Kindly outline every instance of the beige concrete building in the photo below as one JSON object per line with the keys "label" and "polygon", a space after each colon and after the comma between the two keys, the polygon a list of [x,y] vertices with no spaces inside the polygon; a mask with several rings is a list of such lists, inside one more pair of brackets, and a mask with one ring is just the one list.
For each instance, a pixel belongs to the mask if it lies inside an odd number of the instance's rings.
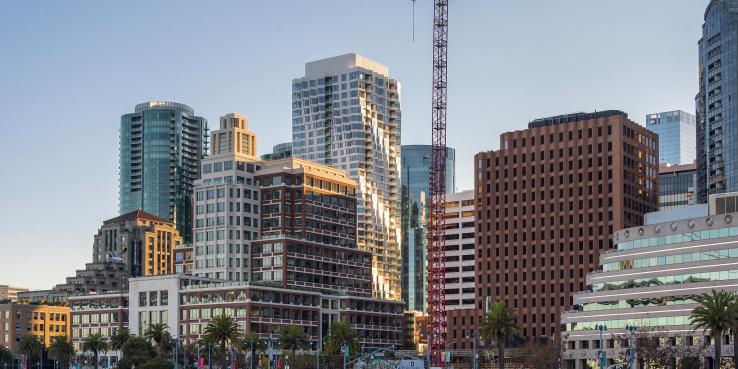
{"label": "beige concrete building", "polygon": [[7,285],[0,285],[0,301],[6,300],[10,300],[12,302],[18,302],[18,292],[26,292],[30,290],[26,288],[15,287]]}
{"label": "beige concrete building", "polygon": [[255,173],[260,167],[261,160],[256,156],[256,134],[248,130],[248,118],[235,112],[221,116],[219,129],[211,132],[212,152],[202,163],[201,178],[195,181],[194,224],[194,239],[192,255],[192,273],[198,276],[239,281],[247,281],[249,277],[249,269],[248,258],[252,240],[259,237],[259,205],[258,190],[254,178]]}

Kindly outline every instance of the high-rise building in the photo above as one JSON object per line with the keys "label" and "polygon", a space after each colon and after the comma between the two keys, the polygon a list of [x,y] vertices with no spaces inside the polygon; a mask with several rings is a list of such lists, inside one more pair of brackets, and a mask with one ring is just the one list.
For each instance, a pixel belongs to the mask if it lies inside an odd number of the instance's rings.
{"label": "high-rise building", "polygon": [[260,160],[256,155],[256,134],[248,130],[248,119],[237,112],[220,117],[220,128],[212,133],[212,153],[202,161],[202,178],[195,182],[195,206],[193,272],[197,276],[240,281],[248,281],[249,273],[248,259],[251,240],[258,238],[259,224],[258,216],[259,200],[258,188],[253,177],[260,166]]}
{"label": "high-rise building", "polygon": [[253,283],[312,290],[342,290],[352,295],[370,297],[372,293],[371,274],[371,253],[356,249],[356,183],[343,171],[324,165],[296,158],[287,158],[265,162],[261,170],[257,172],[256,179],[260,187],[261,238],[253,243],[251,257]]}
{"label": "high-rise building", "polygon": [[[427,308],[427,243],[428,239],[427,228],[430,202],[429,195],[429,176],[432,145],[403,145],[401,149],[402,153],[401,167],[402,199],[401,207],[402,215],[402,300],[407,303],[408,310],[421,311],[425,312]],[[446,157],[447,161],[446,170],[446,188],[449,193],[455,189],[455,149],[447,148]]]}
{"label": "high-rise building", "polygon": [[592,113],[581,113],[538,119],[530,123],[528,129],[501,134],[499,150],[480,153],[475,156],[476,266],[477,314],[455,324],[451,320],[448,340],[462,341],[462,348],[470,348],[470,340],[464,340],[464,331],[475,330],[480,317],[493,301],[502,301],[518,311],[520,332],[524,338],[556,335],[559,330],[559,313],[571,308],[573,293],[584,290],[586,273],[594,270],[598,265],[600,253],[612,248],[611,234],[618,229],[642,224],[644,213],[657,210],[658,152],[657,135],[629,119],[624,112],[611,110]]}
{"label": "high-rise building", "polygon": [[120,153],[119,204],[120,214],[126,214],[139,209],[175,223],[186,243],[192,243],[192,210],[194,181],[200,177],[200,164],[207,151],[207,120],[201,117],[195,116],[193,108],[180,103],[160,101],[151,101],[136,105],[134,113],[121,116],[120,137]]}
{"label": "high-rise building", "polygon": [[698,203],[705,203],[709,194],[738,191],[738,113],[730,99],[738,93],[738,81],[735,77],[738,73],[738,65],[734,61],[738,52],[738,45],[735,41],[735,35],[738,30],[738,23],[734,20],[738,15],[738,0],[711,0],[706,9],[702,29],[702,36],[698,43],[699,57],[699,91],[696,97],[698,195]]}
{"label": "high-rise building", "polygon": [[42,344],[47,349],[55,336],[63,336],[70,337],[70,330],[69,307],[63,306],[44,305],[13,303],[0,304],[0,346],[6,346],[12,353],[17,353],[17,345],[23,335],[30,334],[36,337]]}
{"label": "high-rise building", "polygon": [[475,309],[475,222],[474,205],[475,199],[473,190],[468,190],[463,192],[447,194],[446,198],[444,222],[444,234],[446,245],[446,259],[445,263],[446,275],[446,299],[446,308],[450,315],[452,310]]}
{"label": "high-rise building", "polygon": [[660,163],[677,164],[683,164],[694,163],[696,156],[696,135],[695,116],[681,110],[664,112],[651,114],[646,115],[646,128],[658,134],[659,138],[659,157]]}
{"label": "high-rise building", "polygon": [[292,89],[292,119],[293,156],[345,169],[358,184],[358,245],[361,250],[369,251],[373,254],[372,271],[374,290],[377,295],[397,300],[401,299],[401,240],[400,135],[401,125],[400,102],[400,83],[389,76],[388,67],[356,54],[347,54],[307,63],[304,76],[293,80]]}
{"label": "high-rise building", "polygon": [[30,289],[26,288],[15,287],[7,285],[0,285],[0,301],[8,300],[11,302],[18,302],[18,292],[26,292]]}
{"label": "high-rise building", "polygon": [[696,203],[697,176],[696,169],[696,163],[691,164],[675,165],[660,164],[659,169],[659,210],[667,210],[692,205]]}
{"label": "high-rise building", "polygon": [[[587,290],[573,295],[576,308],[561,315],[562,337],[565,346],[562,368],[581,369],[589,367],[587,362],[596,361],[600,351],[606,351],[607,365],[626,357],[629,347],[627,327],[633,327],[638,344],[649,341],[657,343],[657,350],[674,350],[676,360],[692,359],[699,367],[702,356],[709,361],[714,361],[713,343],[709,339],[710,333],[692,326],[690,319],[691,311],[699,305],[697,300],[700,295],[714,291],[738,292],[738,267],[738,226],[731,223],[738,217],[737,193],[710,195],[709,204],[700,204],[678,209],[648,214],[643,225],[618,230],[612,235],[617,248],[601,254],[598,271],[587,274]],[[634,368],[642,367],[643,361],[639,350]],[[723,340],[723,352],[730,352],[732,345]],[[607,330],[601,334],[597,326],[606,326]],[[714,363],[705,363],[706,367],[714,367]]]}

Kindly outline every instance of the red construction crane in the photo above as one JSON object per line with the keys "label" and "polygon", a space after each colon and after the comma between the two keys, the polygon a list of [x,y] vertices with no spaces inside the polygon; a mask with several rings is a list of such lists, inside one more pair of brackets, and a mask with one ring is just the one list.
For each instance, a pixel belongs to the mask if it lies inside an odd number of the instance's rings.
{"label": "red construction crane", "polygon": [[430,172],[429,185],[431,205],[430,214],[428,253],[428,303],[429,325],[428,346],[431,367],[442,367],[447,331],[445,296],[445,251],[444,222],[446,191],[446,127],[447,105],[447,57],[448,35],[448,0],[434,0],[433,43],[432,140],[432,158]]}

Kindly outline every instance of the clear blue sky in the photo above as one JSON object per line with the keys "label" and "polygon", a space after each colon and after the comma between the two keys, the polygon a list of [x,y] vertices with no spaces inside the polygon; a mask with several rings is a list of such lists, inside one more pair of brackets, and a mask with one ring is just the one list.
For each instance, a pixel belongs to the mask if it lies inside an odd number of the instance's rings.
{"label": "clear blue sky", "polygon": [[[91,260],[93,235],[104,220],[116,215],[118,203],[118,132],[120,115],[133,111],[134,104],[153,99],[167,99],[192,105],[197,113],[214,123],[221,114],[236,111],[249,116],[251,129],[257,133],[260,154],[291,138],[291,79],[303,75],[304,62],[354,51],[388,65],[391,74],[402,82],[402,144],[429,144],[432,1],[417,0],[414,44],[412,40],[411,0],[229,1],[39,1],[8,0],[0,2],[0,158],[0,282],[33,288],[49,288]],[[449,93],[448,144],[457,149],[457,183],[460,190],[472,188],[472,157],[477,152],[499,148],[499,133],[525,128],[528,121],[539,117],[579,111],[622,109],[641,124],[646,113],[676,109],[693,112],[697,83],[697,48],[706,0],[566,0],[521,0],[517,1],[461,0],[450,3]]]}

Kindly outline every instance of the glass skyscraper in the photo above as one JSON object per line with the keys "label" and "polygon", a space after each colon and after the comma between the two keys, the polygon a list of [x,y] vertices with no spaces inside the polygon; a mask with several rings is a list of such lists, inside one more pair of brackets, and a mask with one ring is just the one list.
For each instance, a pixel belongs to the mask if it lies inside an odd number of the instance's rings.
{"label": "glass skyscraper", "polygon": [[292,87],[292,156],[314,161],[347,171],[352,179],[357,180],[358,248],[373,253],[372,271],[375,296],[396,300],[401,300],[401,229],[400,138],[401,132],[400,83],[390,77],[386,66],[357,54],[347,54],[306,63],[304,76],[293,80]]}
{"label": "glass skyscraper", "polygon": [[696,204],[696,194],[695,196],[697,177],[696,170],[696,166],[693,162],[692,164],[674,165],[670,165],[661,164],[659,170],[659,210],[662,211]]}
{"label": "glass skyscraper", "polygon": [[[431,163],[432,145],[402,145],[401,165],[402,199],[402,298],[407,304],[408,310],[426,311],[427,306],[427,227],[430,203],[429,192],[429,172]],[[455,186],[455,150],[447,147],[446,182],[447,193],[453,193]]]}
{"label": "glass skyscraper", "polygon": [[646,115],[646,127],[650,130],[659,135],[659,162],[665,164],[685,164],[694,163],[696,156],[696,137],[695,116],[680,110],[650,114]]}
{"label": "glass skyscraper", "polygon": [[699,92],[696,97],[698,197],[698,202],[705,202],[709,194],[738,191],[738,121],[736,105],[732,100],[738,93],[738,41],[738,21],[738,0],[711,0],[704,14],[704,23],[702,27],[702,38],[698,41],[699,55]]}
{"label": "glass skyscraper", "polygon": [[207,120],[194,115],[194,110],[187,105],[174,102],[158,101],[151,101],[136,105],[134,113],[121,116],[120,137],[120,148],[119,209],[121,215],[139,209],[175,223],[176,227],[187,243],[192,242],[193,192],[194,181],[200,177],[201,161],[207,153]]}

